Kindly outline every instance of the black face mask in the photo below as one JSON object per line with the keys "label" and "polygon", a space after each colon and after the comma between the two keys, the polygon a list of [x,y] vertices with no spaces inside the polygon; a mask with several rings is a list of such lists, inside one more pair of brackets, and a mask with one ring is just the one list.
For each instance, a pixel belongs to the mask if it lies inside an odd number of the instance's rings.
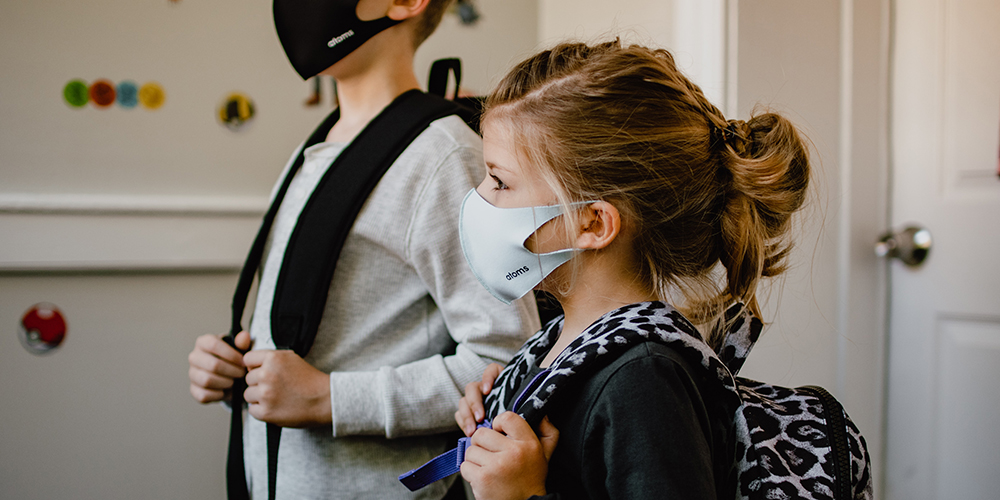
{"label": "black face mask", "polygon": [[386,17],[370,21],[361,21],[355,11],[360,0],[273,0],[273,15],[278,36],[283,48],[293,67],[303,79],[308,79],[322,72],[355,50],[378,33],[400,22]]}

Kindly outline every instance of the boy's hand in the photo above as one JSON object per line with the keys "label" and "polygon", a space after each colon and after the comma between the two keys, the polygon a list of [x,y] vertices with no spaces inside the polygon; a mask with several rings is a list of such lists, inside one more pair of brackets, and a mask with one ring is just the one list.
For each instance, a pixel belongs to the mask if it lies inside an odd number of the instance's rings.
{"label": "boy's hand", "polygon": [[[195,348],[189,355],[189,369],[190,391],[195,400],[204,404],[228,399],[228,390],[232,387],[234,379],[244,376],[246,372],[242,354],[224,341],[220,335],[203,335],[196,340]],[[235,344],[239,349],[246,350],[250,348],[251,340],[249,333],[244,331],[235,336]]]}
{"label": "boy's hand", "polygon": [[475,432],[461,468],[462,476],[471,484],[476,500],[523,500],[533,495],[546,495],[545,484],[548,462],[556,446],[559,433],[546,416],[541,422],[538,437],[520,416],[511,412],[505,412],[492,421],[493,429],[481,428]]}
{"label": "boy's hand", "polygon": [[305,361],[291,350],[258,350],[248,352],[242,359],[249,371],[246,378],[248,388],[244,394],[250,415],[262,421],[285,427],[309,427],[329,424],[333,421],[330,399],[330,377]]}
{"label": "boy's hand", "polygon": [[455,414],[456,422],[467,437],[472,436],[476,429],[478,423],[482,422],[485,416],[483,401],[484,396],[490,393],[494,382],[503,368],[501,364],[491,363],[484,371],[481,381],[468,383],[465,388],[465,396],[460,399],[458,410]]}

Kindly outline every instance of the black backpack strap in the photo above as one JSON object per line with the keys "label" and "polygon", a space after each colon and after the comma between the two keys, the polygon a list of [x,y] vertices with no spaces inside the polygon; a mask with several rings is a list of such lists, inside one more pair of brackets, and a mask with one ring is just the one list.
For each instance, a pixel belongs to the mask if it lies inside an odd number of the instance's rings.
{"label": "black backpack strap", "polygon": [[349,232],[364,203],[381,178],[406,147],[434,120],[456,113],[459,108],[452,102],[414,90],[401,95],[382,111],[345,149],[328,169],[305,206],[290,237],[278,277],[271,315],[271,333],[278,349],[291,349],[303,357],[308,353],[321,319],[337,260]]}
{"label": "black backpack strap", "polygon": [[[265,244],[278,209],[296,172],[300,169],[304,161],[304,150],[313,145],[324,141],[331,128],[339,118],[339,110],[334,110],[315,130],[303,146],[287,173],[264,218],[242,269],[232,302],[231,327],[229,335],[223,339],[235,349],[235,337],[242,329],[242,317],[253,281],[262,259]],[[245,378],[235,379],[231,392],[231,420],[227,464],[227,490],[229,500],[249,500],[245,471],[243,448],[243,395],[246,388]]]}
{"label": "black backpack strap", "polygon": [[462,97],[458,96],[461,86],[462,75],[461,68],[461,61],[456,58],[446,58],[433,61],[428,78],[428,93],[439,97],[446,98],[447,84],[450,76],[454,75],[455,83],[455,95],[451,100],[459,106],[457,113],[473,131],[481,135],[480,121],[485,101],[485,97]]}
{"label": "black backpack strap", "polygon": [[[325,173],[300,215],[285,252],[272,304],[271,329],[276,348],[292,350],[304,358],[313,343],[327,298],[329,287],[342,246],[363,204],[383,175],[412,141],[435,120],[461,111],[460,107],[450,101],[413,90],[398,96],[347,146]],[[263,249],[278,209],[292,179],[304,161],[305,149],[324,140],[339,116],[335,110],[313,133],[296,158],[266,215],[243,268],[234,298],[231,334],[226,339],[231,345],[236,334],[242,330],[241,319],[252,282],[263,256]],[[242,445],[242,411],[245,380],[234,382],[227,483],[230,500],[249,498],[246,484]],[[280,441],[280,427],[267,424],[269,495],[274,498],[276,483],[278,445]]]}
{"label": "black backpack strap", "polygon": [[446,94],[447,84],[450,75],[454,75],[456,98],[460,87],[462,75],[461,70],[461,61],[457,58],[446,58],[433,61],[430,71],[428,81],[428,93],[442,97],[447,98]]}
{"label": "black backpack strap", "polygon": [[804,386],[799,388],[809,391],[819,399],[822,404],[822,410],[827,429],[827,437],[829,441],[835,464],[835,470],[833,490],[834,500],[853,500],[851,453],[845,412],[839,401],[821,386]]}

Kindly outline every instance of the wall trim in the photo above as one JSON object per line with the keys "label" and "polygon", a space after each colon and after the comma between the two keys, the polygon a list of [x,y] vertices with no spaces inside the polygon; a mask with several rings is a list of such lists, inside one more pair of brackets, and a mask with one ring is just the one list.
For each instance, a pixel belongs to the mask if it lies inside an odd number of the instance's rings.
{"label": "wall trim", "polygon": [[215,196],[166,195],[37,193],[0,193],[0,214],[52,214],[163,215],[260,216],[265,212],[268,205],[268,198],[259,196]]}
{"label": "wall trim", "polygon": [[0,193],[0,258],[0,274],[47,273],[166,272],[239,270],[269,202],[266,197],[236,196],[113,195],[37,193]]}

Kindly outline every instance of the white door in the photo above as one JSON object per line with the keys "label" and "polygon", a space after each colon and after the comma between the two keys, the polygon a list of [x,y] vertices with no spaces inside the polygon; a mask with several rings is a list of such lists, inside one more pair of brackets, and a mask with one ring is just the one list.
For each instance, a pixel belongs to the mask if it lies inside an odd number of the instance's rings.
{"label": "white door", "polygon": [[1000,180],[997,161],[1000,148],[1000,3],[995,0],[901,0],[895,2],[891,128],[893,181],[891,218],[896,229],[917,222],[934,234],[929,258],[918,268],[910,268],[897,261],[891,264],[891,296],[886,443],[886,497],[890,499],[1000,499],[1000,317]]}

